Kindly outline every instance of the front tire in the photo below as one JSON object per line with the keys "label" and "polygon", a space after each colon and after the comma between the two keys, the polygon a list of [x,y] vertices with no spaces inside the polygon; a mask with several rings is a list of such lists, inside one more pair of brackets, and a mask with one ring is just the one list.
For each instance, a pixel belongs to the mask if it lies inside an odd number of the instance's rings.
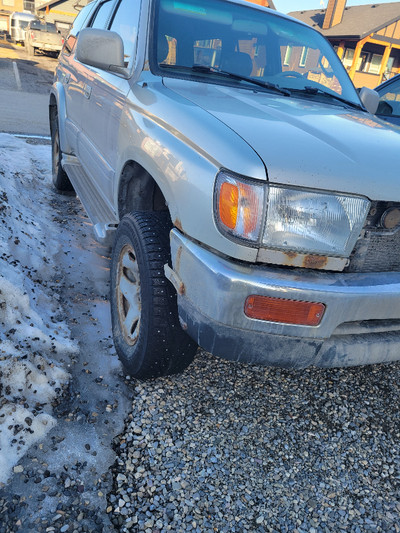
{"label": "front tire", "polygon": [[197,346],[182,329],[179,323],[175,290],[164,275],[164,264],[168,263],[170,258],[169,245],[169,233],[171,226],[168,212],[134,212],[124,216],[118,228],[113,248],[111,270],[111,312],[114,343],[118,356],[131,376],[143,380],[181,372],[193,361]]}

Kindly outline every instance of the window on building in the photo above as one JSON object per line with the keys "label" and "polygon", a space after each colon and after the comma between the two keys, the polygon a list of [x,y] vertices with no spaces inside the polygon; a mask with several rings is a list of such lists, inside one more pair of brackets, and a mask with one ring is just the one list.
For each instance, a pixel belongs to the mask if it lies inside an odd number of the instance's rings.
{"label": "window on building", "polygon": [[33,13],[35,9],[34,0],[24,0],[23,4],[24,8],[25,11],[29,11]]}
{"label": "window on building", "polygon": [[[356,70],[360,72],[365,72],[367,67],[369,63],[370,54],[367,52],[362,52],[357,62]],[[346,49],[342,61],[346,69],[349,70],[352,66],[354,55],[355,49]]]}
{"label": "window on building", "polygon": [[366,72],[368,67],[369,63],[370,56],[371,54],[367,52],[361,52],[360,56],[358,60],[356,70],[360,72]]}
{"label": "window on building", "polygon": [[368,72],[372,74],[379,74],[380,69],[383,56],[378,54],[372,54],[370,61],[369,66]]}
{"label": "window on building", "polygon": [[344,66],[348,70],[350,69],[353,61],[354,53],[354,49],[347,48],[345,51],[342,61]]}

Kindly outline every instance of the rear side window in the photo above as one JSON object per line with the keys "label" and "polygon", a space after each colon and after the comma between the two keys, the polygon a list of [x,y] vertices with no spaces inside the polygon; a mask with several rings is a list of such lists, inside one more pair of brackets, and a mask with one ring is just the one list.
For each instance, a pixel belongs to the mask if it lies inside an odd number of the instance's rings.
{"label": "rear side window", "polygon": [[109,0],[100,4],[92,20],[90,25],[92,28],[103,29],[105,28],[110,16],[111,12],[114,2],[113,0]]}
{"label": "rear side window", "polygon": [[140,0],[122,0],[119,4],[110,26],[109,29],[119,34],[122,39],[124,47],[124,58],[125,68],[129,65],[130,61],[136,50],[137,38],[141,3]]}
{"label": "rear side window", "polygon": [[381,92],[380,99],[377,114],[388,116],[400,116],[400,77],[397,81],[392,83],[385,90],[383,95]]}
{"label": "rear side window", "polygon": [[77,38],[78,33],[84,25],[93,9],[96,2],[91,2],[84,7],[79,13],[75,19],[67,39],[65,42],[63,53],[70,54],[74,48]]}
{"label": "rear side window", "polygon": [[76,37],[78,33],[83,26],[93,9],[95,4],[95,2],[90,2],[92,3],[87,4],[79,13],[75,19],[69,35],[71,36],[72,35]]}

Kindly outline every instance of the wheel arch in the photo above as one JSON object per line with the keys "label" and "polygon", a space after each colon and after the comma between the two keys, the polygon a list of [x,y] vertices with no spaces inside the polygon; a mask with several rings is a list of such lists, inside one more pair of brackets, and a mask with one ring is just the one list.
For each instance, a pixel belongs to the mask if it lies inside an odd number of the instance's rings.
{"label": "wheel arch", "polygon": [[64,153],[71,153],[71,149],[66,137],[66,130],[65,126],[66,120],[66,114],[65,91],[63,86],[59,81],[53,84],[50,92],[49,105],[49,117],[50,129],[51,133],[54,126],[54,118],[56,113],[58,117],[58,121],[60,144],[61,151]]}
{"label": "wheel arch", "polygon": [[169,212],[166,199],[159,185],[152,175],[141,165],[137,162],[133,160],[129,160],[125,164],[121,172],[118,184],[118,194],[117,198],[118,204],[118,216],[120,221],[124,215],[133,211],[162,211]]}

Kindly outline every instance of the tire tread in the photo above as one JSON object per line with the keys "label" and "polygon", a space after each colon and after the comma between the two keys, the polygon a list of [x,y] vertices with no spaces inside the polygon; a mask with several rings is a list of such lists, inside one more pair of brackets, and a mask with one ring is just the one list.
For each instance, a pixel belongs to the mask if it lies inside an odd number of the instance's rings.
{"label": "tire tread", "polygon": [[[173,287],[165,277],[164,270],[164,264],[170,262],[169,234],[171,224],[168,212],[134,212],[124,216],[118,229],[113,253],[112,278],[115,278],[116,263],[120,245],[118,244],[119,234],[125,240],[131,236],[135,242],[134,251],[139,254],[137,247],[143,252],[143,257],[137,259],[142,262],[143,272],[140,271],[141,280],[144,273],[148,287],[151,310],[141,317],[141,328],[147,326],[149,330],[144,341],[140,332],[136,348],[143,351],[144,355],[138,365],[135,349],[129,354],[119,328],[117,312],[112,303],[112,312],[114,340],[118,355],[130,374],[139,379],[147,379],[181,372],[192,362],[197,346],[181,328],[178,317],[176,293]],[[111,302],[115,297],[115,289],[112,282]],[[149,324],[144,324],[144,319]]]}

